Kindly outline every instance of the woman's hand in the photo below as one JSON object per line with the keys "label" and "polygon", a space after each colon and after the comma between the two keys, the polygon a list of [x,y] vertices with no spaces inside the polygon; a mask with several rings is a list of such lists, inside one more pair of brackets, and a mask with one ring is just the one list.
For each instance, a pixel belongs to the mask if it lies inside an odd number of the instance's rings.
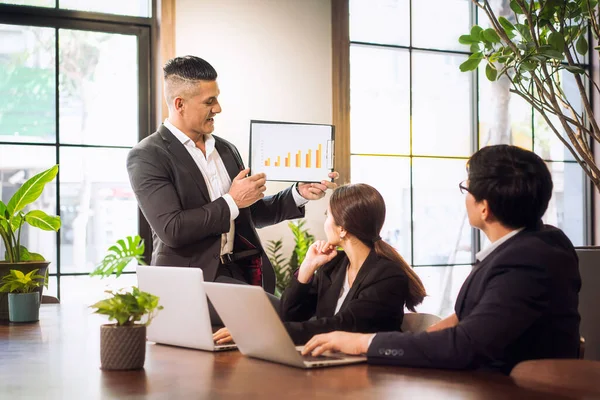
{"label": "woman's hand", "polygon": [[308,283],[314,274],[316,270],[334,258],[337,254],[335,247],[326,241],[320,240],[315,242],[309,247],[304,260],[299,269],[298,280],[301,283]]}
{"label": "woman's hand", "polygon": [[228,330],[225,326],[213,334],[213,341],[217,344],[223,344],[233,342],[233,339]]}

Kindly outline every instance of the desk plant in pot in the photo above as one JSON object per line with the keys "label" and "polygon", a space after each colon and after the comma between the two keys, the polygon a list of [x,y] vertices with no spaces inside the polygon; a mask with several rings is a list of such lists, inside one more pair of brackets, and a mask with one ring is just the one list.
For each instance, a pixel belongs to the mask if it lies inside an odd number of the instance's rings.
{"label": "desk plant in pot", "polygon": [[39,320],[40,296],[36,289],[43,285],[47,284],[47,277],[35,274],[39,271],[36,269],[25,274],[21,271],[17,270],[10,270],[10,273],[2,278],[0,282],[0,291],[8,291],[8,296],[9,318],[11,322],[34,322]]}
{"label": "desk plant in pot", "polygon": [[[15,193],[7,203],[0,201],[0,237],[5,248],[4,261],[0,261],[0,278],[8,275],[10,270],[17,270],[26,274],[36,269],[39,277],[46,277],[49,263],[39,254],[29,251],[22,243],[22,228],[27,224],[33,227],[48,231],[58,231],[61,225],[60,217],[48,215],[40,210],[33,210],[25,211],[25,208],[39,198],[46,184],[52,181],[58,173],[58,164],[36,175],[27,180]],[[0,290],[0,320],[8,318],[8,294]],[[42,284],[35,288],[41,298],[44,280],[36,277]]]}
{"label": "desk plant in pot", "polygon": [[[585,56],[598,60],[600,48],[597,44],[600,34],[600,5],[598,0],[470,0],[490,23],[490,27],[473,26],[469,33],[460,37],[459,42],[471,46],[472,55],[460,67],[461,71],[474,71],[483,61],[488,81],[500,81],[499,86],[506,85],[506,89],[496,94],[507,98],[509,92],[528,102],[569,151],[597,190],[600,190],[600,172],[593,149],[600,144],[600,114],[593,98],[600,96],[600,85],[598,71],[585,69]],[[597,287],[600,283],[600,247],[577,248],[582,285],[579,300],[579,311],[581,315],[581,333],[586,339],[585,359],[600,360],[600,315],[597,310]],[[568,80],[572,89],[570,94],[566,89]],[[590,33],[596,43],[590,45]]]}
{"label": "desk plant in pot", "polygon": [[[95,313],[107,315],[110,321],[116,320],[115,324],[101,325],[101,368],[108,370],[130,370],[143,368],[145,360],[146,338],[146,326],[150,324],[153,318],[163,307],[158,305],[159,298],[146,292],[140,291],[137,287],[133,287],[131,291],[123,291],[119,292],[107,291],[110,297],[94,304],[90,307],[96,309]],[[145,323],[140,322],[144,316],[148,316]]]}

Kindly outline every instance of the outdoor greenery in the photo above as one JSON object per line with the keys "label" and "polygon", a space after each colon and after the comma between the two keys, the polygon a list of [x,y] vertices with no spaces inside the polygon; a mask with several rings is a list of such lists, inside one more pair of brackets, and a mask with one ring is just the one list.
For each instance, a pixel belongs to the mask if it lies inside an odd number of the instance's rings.
{"label": "outdoor greenery", "polygon": [[56,176],[58,172],[58,164],[51,168],[36,175],[26,181],[17,191],[12,197],[7,204],[0,201],[0,234],[6,250],[5,255],[5,260],[12,263],[27,261],[45,261],[44,257],[39,254],[30,252],[21,243],[21,231],[24,224],[27,223],[32,226],[48,231],[58,231],[61,225],[60,216],[51,216],[40,210],[31,210],[26,213],[23,211],[27,205],[31,204],[39,198],[46,184],[52,181]]}
{"label": "outdoor greenery", "polygon": [[106,291],[112,297],[99,301],[89,307],[96,309],[95,313],[104,315],[108,315],[109,321],[117,320],[117,326],[130,326],[141,320],[145,315],[148,315],[145,325],[149,325],[158,311],[164,308],[158,304],[159,298],[149,293],[141,291],[136,287],[132,287],[131,291],[120,292]]}
{"label": "outdoor greenery", "polygon": [[314,236],[304,227],[306,221],[302,220],[288,222],[288,225],[292,232],[294,237],[295,245],[292,253],[288,260],[283,254],[283,239],[269,241],[266,250],[268,256],[273,266],[276,276],[276,295],[280,296],[283,292],[290,284],[293,275],[302,263],[310,246],[315,240]]}
{"label": "outdoor greenery", "polygon": [[3,277],[0,281],[3,284],[0,288],[0,292],[23,293],[32,293],[39,287],[43,285],[47,287],[47,277],[37,275],[38,269],[35,269],[26,274],[18,270],[10,270],[9,274]]}
{"label": "outdoor greenery", "polygon": [[[472,54],[460,67],[462,72],[475,70],[484,59],[486,63],[485,72],[488,79],[493,82],[504,76],[511,81],[511,92],[521,97],[535,109],[582,167],[595,186],[600,190],[600,170],[595,163],[592,150],[594,141],[600,142],[600,128],[594,114],[590,97],[586,86],[600,94],[600,89],[587,70],[581,67],[589,50],[588,35],[590,29],[597,40],[600,34],[600,11],[597,0],[511,0],[509,4],[513,14],[509,18],[497,16],[489,0],[471,0],[489,19],[491,28],[474,25],[469,33],[460,37],[458,42],[470,46]],[[572,74],[580,96],[569,99],[564,90],[564,74]],[[580,103],[583,111],[577,112]],[[595,47],[593,51],[599,51],[600,47]]]}
{"label": "outdoor greenery", "polygon": [[104,258],[97,266],[90,276],[99,276],[102,278],[110,276],[114,273],[119,278],[125,267],[135,260],[138,264],[145,265],[144,256],[145,247],[144,240],[138,235],[135,236],[128,236],[123,239],[119,240],[107,250],[108,254]]}

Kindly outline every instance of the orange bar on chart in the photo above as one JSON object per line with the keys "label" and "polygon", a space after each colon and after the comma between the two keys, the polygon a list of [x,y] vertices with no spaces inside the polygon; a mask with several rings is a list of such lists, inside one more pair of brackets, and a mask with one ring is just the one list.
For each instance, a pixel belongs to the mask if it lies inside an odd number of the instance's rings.
{"label": "orange bar on chart", "polygon": [[276,161],[274,166],[277,167],[279,167],[281,164],[280,156],[277,156],[277,161]]}
{"label": "orange bar on chart", "polygon": [[270,166],[270,158],[267,158],[265,161],[265,166]]}
{"label": "orange bar on chart", "polygon": [[288,153],[286,158],[285,159],[285,167],[290,167],[291,153]]}
{"label": "orange bar on chart", "polygon": [[312,150],[310,150],[309,148],[308,153],[306,156],[306,166],[307,168],[311,168],[311,164]]}
{"label": "orange bar on chart", "polygon": [[301,151],[298,151],[296,155],[296,162],[295,166],[298,168],[302,167],[301,166]]}
{"label": "orange bar on chart", "polygon": [[322,147],[322,146],[320,143],[316,152],[316,168],[321,168]]}

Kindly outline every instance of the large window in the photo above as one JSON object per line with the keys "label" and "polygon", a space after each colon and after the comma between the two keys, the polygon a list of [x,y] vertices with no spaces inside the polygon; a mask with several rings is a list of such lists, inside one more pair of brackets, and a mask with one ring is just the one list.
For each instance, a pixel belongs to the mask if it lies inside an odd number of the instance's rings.
{"label": "large window", "polygon": [[[23,182],[35,174],[59,163],[58,179],[47,186],[42,196],[33,206],[61,217],[62,226],[58,234],[29,227],[24,227],[22,244],[51,260],[48,294],[60,297],[62,303],[88,304],[100,298],[107,284],[115,284],[114,280],[101,280],[87,276],[104,256],[108,247],[119,238],[139,233],[137,204],[126,174],[125,161],[129,149],[150,130],[152,100],[149,89],[150,75],[150,41],[152,25],[149,0],[123,1],[59,1],[62,9],[111,13],[116,15],[91,14],[58,9],[53,1],[44,0],[16,1],[0,0],[0,11],[0,198],[6,202]],[[126,286],[134,280],[134,274],[119,279],[118,286]]]}
{"label": "large window", "polygon": [[[491,84],[482,74],[460,72],[458,66],[469,57],[469,48],[459,44],[457,38],[470,30],[478,17],[471,0],[435,0],[426,2],[414,0],[349,0],[350,72],[350,124],[351,182],[367,182],[381,191],[386,201],[388,213],[382,237],[396,248],[414,267],[423,280],[429,295],[419,311],[446,315],[450,314],[459,289],[470,270],[475,253],[486,244],[485,238],[469,226],[462,196],[456,185],[466,177],[466,162],[469,156],[480,147],[491,144],[511,143],[534,151],[546,160],[554,178],[554,195],[544,220],[562,228],[576,245],[586,244],[586,186],[583,172],[562,144],[528,105],[509,93],[509,83],[505,78]],[[499,14],[514,19],[507,0],[497,0],[495,5]],[[565,76],[563,88],[577,96],[575,84]]]}

